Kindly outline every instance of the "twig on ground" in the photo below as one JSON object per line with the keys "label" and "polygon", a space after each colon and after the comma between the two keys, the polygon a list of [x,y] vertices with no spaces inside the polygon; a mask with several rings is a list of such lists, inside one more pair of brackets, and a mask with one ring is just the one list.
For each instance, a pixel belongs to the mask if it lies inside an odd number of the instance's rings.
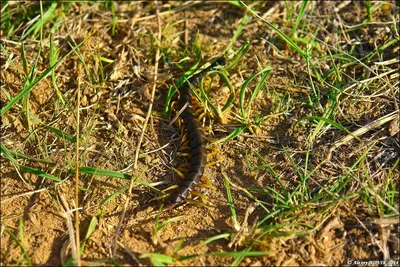
{"label": "twig on ground", "polygon": [[141,145],[146,129],[152,111],[154,100],[157,83],[158,73],[158,69],[160,53],[160,44],[162,31],[160,15],[159,9],[157,1],[155,1],[156,13],[158,24],[158,32],[157,41],[158,43],[155,58],[154,72],[153,79],[153,85],[152,89],[150,102],[147,114],[143,126],[139,141],[137,145],[136,150],[133,169],[134,174],[132,176],[128,192],[128,196],[126,199],[123,210],[121,214],[117,228],[115,233],[113,242],[112,246],[113,246],[112,255],[115,260],[118,241],[118,239],[122,225],[122,223],[124,220],[127,208],[128,208],[129,200],[131,197],[134,180],[137,170],[137,163],[139,155]]}

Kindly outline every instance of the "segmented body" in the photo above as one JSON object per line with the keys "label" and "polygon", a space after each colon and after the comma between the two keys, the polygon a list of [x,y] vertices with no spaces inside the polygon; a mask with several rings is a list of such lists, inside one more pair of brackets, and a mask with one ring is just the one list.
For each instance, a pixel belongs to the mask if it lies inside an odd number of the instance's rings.
{"label": "segmented body", "polygon": [[219,58],[211,65],[196,75],[191,77],[181,88],[180,91],[179,108],[181,109],[188,103],[185,109],[181,112],[180,116],[183,121],[184,126],[187,132],[191,150],[191,158],[188,173],[176,192],[171,197],[171,202],[175,204],[182,202],[190,194],[200,181],[203,175],[207,161],[206,143],[203,130],[202,129],[199,121],[194,113],[191,102],[192,94],[192,90],[189,83],[196,87],[208,71],[215,69],[216,66],[225,64],[225,58]]}

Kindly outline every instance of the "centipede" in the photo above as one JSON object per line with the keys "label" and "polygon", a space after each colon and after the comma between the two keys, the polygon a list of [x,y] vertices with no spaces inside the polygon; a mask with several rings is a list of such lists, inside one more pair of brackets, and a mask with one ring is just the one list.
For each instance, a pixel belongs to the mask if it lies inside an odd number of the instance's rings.
{"label": "centipede", "polygon": [[190,84],[195,87],[199,84],[202,78],[210,71],[215,70],[217,66],[222,66],[226,63],[225,59],[222,57],[215,60],[211,65],[187,80],[181,87],[179,91],[180,97],[179,96],[178,107],[181,112],[180,117],[183,122],[183,126],[187,132],[188,140],[191,151],[190,153],[191,157],[189,164],[188,172],[176,191],[171,196],[170,201],[170,205],[174,206],[186,199],[195,188],[201,180],[204,173],[207,162],[207,155],[205,134],[195,113],[192,106],[192,91]]}

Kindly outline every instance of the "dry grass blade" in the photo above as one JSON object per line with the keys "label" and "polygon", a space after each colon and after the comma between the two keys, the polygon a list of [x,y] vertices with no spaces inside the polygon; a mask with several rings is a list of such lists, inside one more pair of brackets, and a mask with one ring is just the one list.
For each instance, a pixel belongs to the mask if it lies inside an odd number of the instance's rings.
{"label": "dry grass blade", "polygon": [[162,16],[169,15],[174,12],[177,12],[182,11],[196,4],[197,1],[187,1],[182,5],[169,11],[162,12],[158,12],[156,15],[152,15],[141,17],[134,20],[136,21],[140,21],[147,20],[155,18],[159,19]]}
{"label": "dry grass blade", "polygon": [[75,212],[75,232],[76,238],[75,236],[76,242],[76,259],[75,263],[77,266],[81,266],[80,257],[80,216],[78,208],[79,206],[79,168],[80,164],[79,159],[80,134],[80,115],[81,93],[81,81],[83,73],[82,68],[82,64],[80,61],[78,64],[78,69],[77,73],[78,77],[77,92],[76,117],[76,149],[75,154],[76,152],[75,171],[75,202],[77,208]]}
{"label": "dry grass blade", "polygon": [[136,266],[142,266],[142,265],[130,249],[125,246],[124,245],[124,244],[119,241],[118,240],[118,245],[125,250],[126,253],[133,259],[136,264]]}
{"label": "dry grass blade", "polygon": [[377,128],[381,126],[386,123],[395,119],[399,119],[399,111],[397,110],[378,119],[358,129],[350,134],[335,142],[331,149],[329,150],[328,157],[327,156],[328,160],[333,151],[334,150],[344,144],[345,144],[351,140],[356,136],[360,136],[366,133],[367,132]]}
{"label": "dry grass blade", "polygon": [[174,117],[168,125],[168,127],[171,127],[180,116],[182,113],[186,108],[189,104],[188,102],[186,103],[185,104]]}
{"label": "dry grass blade", "polygon": [[[152,111],[154,100],[155,93],[157,85],[158,72],[158,68],[160,55],[160,45],[162,33],[161,20],[160,20],[158,4],[157,1],[154,1],[156,9],[156,14],[158,25],[158,32],[157,41],[158,43],[155,58],[154,72],[153,79],[153,83],[150,102],[145,121],[143,124],[142,131],[136,149],[134,162],[133,169],[134,172],[137,172],[137,163],[142,142],[150,116]],[[123,222],[125,217],[126,212],[132,192],[133,185],[134,183],[134,179],[131,180],[128,192],[128,196],[125,202],[123,211],[120,217],[113,241],[113,258],[117,257],[116,256],[117,244],[120,231]],[[134,177],[135,174],[131,176]]]}
{"label": "dry grass blade", "polygon": [[1,204],[5,203],[14,199],[17,198],[24,196],[28,196],[34,194],[47,190],[46,188],[44,188],[36,190],[23,193],[14,195],[6,199],[1,200],[0,203]]}
{"label": "dry grass blade", "polygon": [[[64,210],[63,216],[66,218],[67,222],[67,227],[69,235],[69,243],[71,246],[71,250],[72,258],[75,264],[78,262],[78,257],[77,253],[79,250],[79,246],[75,245],[77,244],[76,242],[74,230],[73,221],[71,217],[71,211],[68,204],[63,195],[60,195],[59,197],[61,201],[62,206]],[[60,252],[63,256],[61,257],[64,257],[67,252],[68,245],[65,249]],[[64,263],[65,262],[61,263],[64,264]]]}

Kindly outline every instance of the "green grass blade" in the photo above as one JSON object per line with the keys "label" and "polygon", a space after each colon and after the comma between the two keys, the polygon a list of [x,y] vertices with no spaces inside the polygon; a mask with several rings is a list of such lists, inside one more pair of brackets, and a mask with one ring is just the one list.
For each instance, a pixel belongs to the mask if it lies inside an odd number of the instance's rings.
{"label": "green grass blade", "polygon": [[41,124],[46,128],[55,134],[68,141],[72,143],[76,143],[76,137],[73,136],[63,131],[53,127],[47,125],[42,121],[34,114],[33,113],[29,113],[29,117],[34,119],[36,121]]}
{"label": "green grass blade", "polygon": [[228,2],[233,5],[239,8],[242,8],[242,4],[241,6],[240,1],[233,0],[229,0]]}
{"label": "green grass blade", "polygon": [[169,113],[170,103],[173,97],[176,92],[186,81],[188,79],[196,72],[197,68],[200,63],[201,59],[201,51],[196,45],[195,47],[195,53],[196,61],[194,65],[187,71],[181,76],[174,86],[170,87],[167,94],[165,106],[165,113]]}
{"label": "green grass blade", "polygon": [[[272,67],[268,66],[259,72],[250,76],[242,85],[240,89],[239,98],[239,102],[242,119],[243,118],[246,122],[247,118],[247,114],[246,110],[250,109],[251,104],[261,87],[266,78],[272,69]],[[256,77],[259,75],[262,75],[261,79],[257,85],[246,107],[245,109],[245,93],[249,83]]]}
{"label": "green grass blade", "polygon": [[230,93],[228,98],[221,110],[223,112],[230,108],[232,106],[235,99],[235,92],[233,87],[229,80],[229,78],[222,72],[218,72],[218,74],[220,78],[223,82],[228,88]]}
{"label": "green grass blade", "polygon": [[62,10],[57,17],[56,21],[54,22],[50,32],[53,34],[57,32],[56,31],[62,23],[64,19],[63,13],[65,14],[67,13],[69,8],[70,8],[73,3],[71,0],[71,2],[63,1],[62,2],[60,1],[63,8]]}
{"label": "green grass blade", "polygon": [[[227,109],[232,105],[235,98],[234,91],[233,87],[228,78],[223,72],[215,70],[216,71],[211,71],[206,74],[205,76],[212,75],[213,73],[217,73],[221,79],[228,88],[230,92],[230,94],[221,111],[223,112]],[[209,98],[204,88],[204,80],[202,79],[200,83],[200,91],[202,96],[205,100],[205,101],[200,99],[200,97],[197,92],[193,88],[193,92],[199,99],[203,104],[205,107],[205,105],[204,101],[208,103],[215,117],[220,118],[221,114],[220,115],[219,111]]]}
{"label": "green grass blade", "polygon": [[18,228],[18,236],[19,240],[24,240],[24,221],[23,216],[21,216],[19,217]]}
{"label": "green grass blade", "polygon": [[226,190],[227,197],[230,211],[231,211],[232,219],[232,223],[235,229],[235,230],[239,231],[240,230],[240,226],[237,220],[237,216],[236,211],[234,206],[234,202],[232,196],[229,183],[229,180],[225,172],[222,172],[222,173],[224,177],[224,183]]}
{"label": "green grass blade", "polygon": [[208,253],[205,255],[210,256],[229,257],[251,257],[264,256],[269,254],[268,252],[258,251],[241,251],[239,252],[216,252]]}
{"label": "green grass blade", "polygon": [[355,138],[356,140],[361,141],[359,137],[355,135],[340,124],[336,122],[326,118],[317,116],[308,116],[300,118],[295,124],[294,126],[295,128],[296,124],[302,120],[316,120],[323,121],[333,126],[338,129],[343,131]]}
{"label": "green grass blade", "polygon": [[73,136],[63,131],[56,128],[50,126],[44,125],[45,129],[46,128],[55,134],[68,141],[72,143],[76,143],[76,137]]}
{"label": "green grass blade", "polygon": [[272,70],[272,67],[268,66],[262,70],[259,74],[261,74],[261,76],[260,80],[257,84],[252,94],[248,104],[246,108],[246,114],[248,114],[252,103],[254,100],[265,81],[267,77]]}
{"label": "green grass blade", "polygon": [[95,168],[93,167],[80,167],[79,170],[80,173],[85,174],[101,176],[105,176],[115,178],[117,178],[129,180],[131,179],[131,175],[126,174],[116,171],[104,169]]}
{"label": "green grass blade", "polygon": [[245,4],[242,2],[241,2],[252,14],[260,19],[277,33],[287,44],[300,54],[303,58],[307,59],[308,56],[306,52],[304,51],[294,42],[286,35],[277,28],[270,23],[264,19],[263,19],[253,10]]}
{"label": "green grass blade", "polygon": [[[234,261],[232,262],[231,266],[240,266],[238,265],[242,262],[245,257],[246,256],[241,255],[243,256],[236,257]],[[244,249],[243,252],[249,252],[252,248],[253,245],[251,243],[251,245]]]}
{"label": "green grass blade", "polygon": [[248,85],[256,76],[256,74],[253,74],[247,79],[246,80],[242,85],[239,94],[239,102],[241,114],[242,118],[246,121],[247,117],[246,116],[244,104],[245,98],[245,92]]}
{"label": "green grass blade", "polygon": [[274,217],[276,215],[282,212],[284,210],[280,209],[278,209],[272,212],[268,213],[268,215],[266,216],[258,222],[257,223],[257,227],[260,227],[263,223],[269,219]]}
{"label": "green grass blade", "polygon": [[210,146],[225,142],[229,140],[233,139],[240,135],[246,128],[245,126],[244,126],[236,128],[236,129],[231,133],[227,136],[220,139],[210,144]]}
{"label": "green grass blade", "polygon": [[371,145],[366,148],[364,153],[357,159],[345,173],[339,177],[331,187],[331,188],[327,190],[332,193],[340,193],[345,187],[352,179],[354,174],[354,169],[355,171],[356,167],[362,165],[362,163],[367,157],[368,153],[376,144],[378,140],[375,140]]}
{"label": "green grass blade", "polygon": [[[39,60],[41,56],[41,52],[43,47],[43,19],[39,19],[38,24],[35,30],[35,34],[34,32],[35,35],[39,29],[40,30],[39,45],[39,49],[37,53],[33,64],[30,70],[30,72],[28,76],[28,85],[33,82],[35,78],[37,73],[37,65]],[[44,18],[43,11],[43,5],[41,0],[40,3],[40,12],[41,18]],[[50,7],[49,11],[51,9]]]}
{"label": "green grass blade", "polygon": [[303,0],[300,9],[298,16],[297,16],[295,24],[292,29],[290,36],[293,37],[294,37],[299,25],[302,18],[304,14],[306,7],[308,3],[308,1],[307,0]]}
{"label": "green grass blade", "polygon": [[166,264],[171,264],[174,262],[174,258],[164,254],[154,253],[144,253],[139,257],[142,258],[149,258],[153,265],[154,266],[166,266]]}
{"label": "green grass blade", "polygon": [[[122,179],[129,180],[133,177],[130,175],[126,174],[116,171],[104,169],[101,169],[93,167],[85,167],[85,166],[79,168],[79,172],[83,174],[95,175],[100,176],[105,176],[113,178],[117,178]],[[135,177],[135,182],[136,182],[150,188],[155,191],[160,192],[162,192],[156,188],[149,183],[137,177]],[[72,173],[75,170],[71,170]]]}
{"label": "green grass blade", "polygon": [[52,180],[58,182],[62,182],[62,180],[55,176],[42,171],[31,167],[20,165],[20,169],[25,172],[27,172],[41,177]]}
{"label": "green grass blade", "polygon": [[100,206],[102,206],[110,201],[127,190],[129,187],[130,186],[125,186],[121,188],[105,199],[100,202],[99,205]]}
{"label": "green grass blade", "polygon": [[[205,102],[198,92],[197,92],[195,87],[191,84],[189,82],[190,89],[191,87],[192,92],[203,106],[205,106]],[[203,80],[204,82],[203,78],[200,83],[200,91],[204,92],[204,87]]]}
{"label": "green grass blade", "polygon": [[182,256],[178,258],[178,261],[183,261],[195,258],[200,256],[202,255],[196,254],[192,254],[188,255]]}
{"label": "green grass blade", "polygon": [[177,243],[177,244],[174,249],[174,255],[179,252],[182,248],[186,240],[187,239],[184,238],[180,239]]}
{"label": "green grass blade", "polygon": [[112,36],[115,36],[115,31],[117,24],[118,17],[116,16],[115,11],[115,7],[113,2],[111,0],[110,5],[111,5],[112,21]]}
{"label": "green grass blade", "polygon": [[93,216],[91,220],[84,238],[81,243],[80,249],[80,253],[83,253],[84,249],[84,248],[86,244],[89,239],[89,238],[94,231],[98,223],[98,220],[96,216]]}
{"label": "green grass blade", "polygon": [[227,46],[222,54],[225,54],[226,51],[231,48],[236,41],[238,37],[239,37],[243,30],[244,26],[248,23],[250,16],[246,13],[243,17],[234,34],[230,41],[229,45]]}
{"label": "green grass blade", "polygon": [[204,246],[210,243],[220,239],[225,239],[233,235],[230,233],[224,233],[222,234],[221,234],[214,236],[210,238],[209,238],[201,243],[200,242],[200,246]]}
{"label": "green grass blade", "polygon": [[[25,154],[14,151],[7,150],[4,146],[4,150],[5,148],[9,154],[14,156],[17,158],[21,158],[32,161],[37,162],[38,162],[50,165],[56,165],[56,163],[48,160],[36,158]],[[6,153],[4,152],[3,151],[3,145],[1,144],[2,147],[1,148],[2,153]],[[16,160],[15,162],[13,161],[13,163],[17,164]],[[9,159],[12,161],[12,159]],[[13,159],[14,161],[15,160],[14,158]]]}
{"label": "green grass blade", "polygon": [[18,165],[18,163],[16,159],[12,156],[12,152],[7,149],[3,144],[4,143],[0,143],[1,151],[1,153],[5,155],[13,164]]}
{"label": "green grass blade", "polygon": [[166,226],[167,225],[171,223],[176,222],[186,217],[189,217],[186,215],[180,215],[182,216],[178,216],[168,219],[160,224],[157,223],[156,228],[155,226],[155,230],[156,232],[160,230]]}
{"label": "green grass blade", "polygon": [[373,21],[371,6],[371,4],[370,0],[366,0],[366,4],[365,2],[367,13],[367,22],[369,22]]}
{"label": "green grass blade", "polygon": [[[54,69],[60,65],[73,51],[74,50],[71,50],[62,58],[54,65],[45,71],[33,82],[26,87],[25,87],[1,109],[0,116],[4,115],[13,105],[19,101],[32,90],[34,86],[35,86],[41,81],[47,77],[51,72]],[[81,46],[83,43],[82,41],[77,47]]]}
{"label": "green grass blade", "polygon": [[385,199],[387,203],[382,203],[381,208],[382,212],[386,215],[398,214],[398,211],[394,208],[396,204],[396,197],[399,193],[396,186],[396,183],[394,175],[394,170],[397,169],[400,161],[400,158],[397,158],[397,159],[391,168],[389,169],[386,182],[385,181],[384,190],[381,191],[382,199]]}
{"label": "green grass blade", "polygon": [[240,48],[238,51],[230,61],[230,64],[226,67],[225,68],[226,71],[228,71],[235,67],[238,63],[244,56],[247,52],[250,47],[250,43],[249,41],[245,41],[245,42]]}
{"label": "green grass blade", "polygon": [[[53,34],[50,34],[50,53],[49,58],[50,66],[51,66],[55,65],[58,59],[59,55],[59,51],[54,42],[53,38]],[[60,102],[64,105],[65,105],[65,100],[63,95],[60,91],[57,85],[55,69],[52,69],[51,74],[51,78],[54,89]]]}
{"label": "green grass blade", "polygon": [[30,77],[29,76],[28,64],[26,59],[25,52],[25,47],[24,42],[21,42],[21,46],[20,50],[21,54],[21,59],[23,66],[24,73],[26,78]]}
{"label": "green grass blade", "polygon": [[6,232],[10,235],[11,239],[13,239],[17,244],[20,248],[22,252],[22,253],[27,265],[32,265],[31,259],[30,258],[24,246],[20,240],[10,231],[7,229],[5,229],[5,233]]}
{"label": "green grass blade", "polygon": [[33,35],[36,35],[38,31],[42,29],[44,24],[48,23],[50,21],[56,16],[57,12],[55,12],[55,10],[57,6],[57,2],[53,2],[52,4],[47,11],[43,14],[42,5],[41,8],[41,18],[26,31],[20,39],[20,41],[24,40],[33,30]]}
{"label": "green grass blade", "polygon": [[261,166],[265,166],[268,170],[273,176],[277,181],[281,189],[282,190],[283,190],[286,197],[290,196],[289,195],[289,194],[281,179],[280,178],[276,173],[270,164],[257,152],[256,153],[256,154],[260,160],[265,164]]}
{"label": "green grass blade", "polygon": [[[97,75],[93,73],[93,72],[89,67],[85,60],[85,58],[82,54],[79,48],[74,46],[75,43],[72,43],[68,42],[72,50],[79,59],[87,76],[89,77],[92,83],[97,84],[99,83],[99,79]],[[92,33],[89,33],[89,37],[91,34]]]}
{"label": "green grass blade", "polygon": [[[19,70],[19,69],[11,58],[11,54],[6,50],[2,43],[0,43],[0,45],[2,55],[8,60],[6,61],[10,63],[10,65],[14,71],[18,76],[18,78],[22,81],[26,79],[26,77],[21,74]],[[5,90],[1,92],[4,92],[7,97],[8,100],[12,99],[11,98],[8,93]],[[21,58],[22,61],[25,59]],[[22,64],[24,64],[23,61]]]}
{"label": "green grass blade", "polygon": [[[301,199],[302,201],[306,201],[308,200],[308,196],[307,187],[302,186],[305,184],[306,178],[304,174],[301,170],[297,163],[293,160],[292,156],[288,153],[284,146],[282,146],[284,153],[289,160],[291,164],[297,175],[297,176],[300,180],[300,182],[292,192],[291,195],[300,195],[296,193],[300,193]],[[302,204],[302,203],[303,202],[299,203]]]}

